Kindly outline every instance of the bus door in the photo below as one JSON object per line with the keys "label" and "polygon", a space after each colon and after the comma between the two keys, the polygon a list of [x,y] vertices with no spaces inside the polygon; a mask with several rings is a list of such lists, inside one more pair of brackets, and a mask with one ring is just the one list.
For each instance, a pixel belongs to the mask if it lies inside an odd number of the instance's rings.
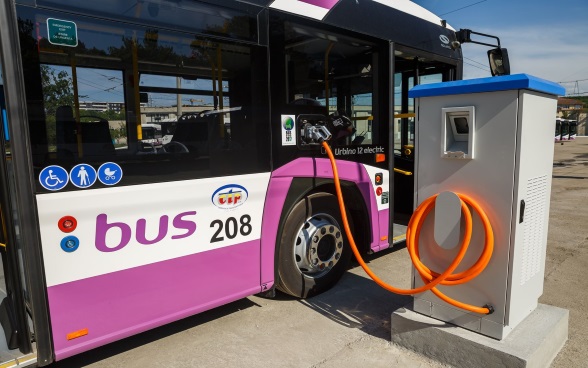
{"label": "bus door", "polygon": [[[384,173],[386,183],[390,157],[389,134],[389,96],[386,92],[390,83],[389,55],[390,49],[389,42],[340,29],[334,29],[327,25],[301,19],[270,11],[270,57],[272,61],[270,73],[272,106],[271,104],[271,121],[281,121],[292,118],[298,127],[306,121],[336,119],[345,115],[351,123],[343,130],[333,132],[334,136],[329,142],[336,160],[363,164],[364,169],[375,173]],[[301,142],[300,129],[287,130],[278,124],[272,124],[273,134],[278,138],[273,141],[273,162],[276,169],[302,157],[327,158],[326,152],[319,147],[310,147]],[[359,243],[366,246],[380,242],[388,244],[390,194],[386,186],[385,192],[377,195],[377,210],[372,217],[362,215],[354,225],[358,229],[371,229],[372,231],[362,231]],[[297,176],[288,197],[302,196],[304,190],[331,190],[330,177],[315,181]],[[357,213],[366,211],[364,201],[359,200],[349,203],[350,211]]]}
{"label": "bus door", "polygon": [[570,136],[570,121],[566,119],[562,119],[561,122],[561,141],[568,141]]}
{"label": "bus door", "polygon": [[36,356],[34,352],[34,345],[32,337],[32,330],[33,326],[29,324],[29,316],[30,312],[28,296],[26,285],[23,281],[21,265],[22,261],[22,252],[20,243],[18,239],[18,217],[15,210],[14,201],[14,187],[10,178],[13,174],[11,159],[10,138],[7,121],[7,115],[3,83],[0,83],[0,232],[0,254],[1,258],[0,271],[0,323],[2,327],[4,338],[0,338],[0,367],[18,361],[22,362],[34,360]]}
{"label": "bus door", "polygon": [[414,175],[414,154],[416,149],[414,136],[416,116],[414,108],[414,99],[408,97],[408,91],[417,84],[424,84],[442,82],[456,79],[456,61],[442,60],[429,54],[425,55],[418,52],[395,44],[394,71],[394,145],[395,164],[394,197],[395,215],[398,220],[408,221],[413,209]]}
{"label": "bus door", "polygon": [[[347,159],[378,167],[387,168],[385,162],[376,162],[374,152],[387,154],[388,130],[387,115],[383,114],[385,102],[384,91],[387,84],[386,68],[379,68],[385,62],[388,51],[388,43],[353,34],[342,34],[341,30],[333,31],[324,25],[302,21],[282,14],[272,13],[270,20],[270,51],[272,59],[271,80],[272,108],[272,118],[279,120],[281,115],[324,115],[343,114],[350,118],[353,126],[352,133],[345,135],[341,134],[330,143],[335,147],[341,148],[334,151],[336,159]],[[279,167],[302,155],[324,155],[318,150],[302,150],[294,144],[278,139],[274,142],[274,163]],[[274,127],[274,134],[280,136],[281,132]]]}
{"label": "bus door", "polygon": [[569,140],[575,140],[577,136],[577,128],[578,122],[575,120],[571,120],[569,124]]}

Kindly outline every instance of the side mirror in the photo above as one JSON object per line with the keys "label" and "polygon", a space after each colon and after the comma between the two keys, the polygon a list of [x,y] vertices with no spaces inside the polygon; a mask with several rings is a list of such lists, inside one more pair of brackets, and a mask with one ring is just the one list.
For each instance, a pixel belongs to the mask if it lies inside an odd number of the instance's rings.
{"label": "side mirror", "polygon": [[499,47],[488,51],[488,57],[492,76],[510,75],[510,67],[507,49]]}

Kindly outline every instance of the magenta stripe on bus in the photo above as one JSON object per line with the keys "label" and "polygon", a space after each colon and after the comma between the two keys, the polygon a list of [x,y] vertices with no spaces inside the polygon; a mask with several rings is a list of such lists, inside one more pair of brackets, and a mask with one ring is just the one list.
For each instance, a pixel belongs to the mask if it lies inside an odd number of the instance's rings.
{"label": "magenta stripe on bus", "polygon": [[306,3],[313,5],[330,10],[332,8],[340,1],[338,0],[298,0],[298,1]]}
{"label": "magenta stripe on bus", "polygon": [[[264,227],[262,231],[261,280],[268,285],[272,285],[274,278],[275,258],[275,247],[280,219],[284,203],[293,177],[301,177],[333,178],[333,173],[329,159],[299,158],[275,170],[272,174],[266,200],[263,218]],[[387,235],[388,229],[387,223],[388,219],[388,212],[384,211],[378,212],[375,195],[371,185],[369,175],[362,164],[342,160],[337,162],[338,171],[341,180],[349,181],[365,185],[357,185],[368,208],[370,219],[372,239],[370,245],[372,250],[377,251],[387,247],[388,241],[380,241],[380,235]],[[386,221],[386,225],[382,229],[381,221]],[[377,220],[381,215],[383,220]]]}
{"label": "magenta stripe on bus", "polygon": [[[186,317],[245,297],[260,292],[259,240],[240,244],[85,279],[51,287],[47,289],[56,360],[60,360],[85,351]],[[65,335],[85,328],[89,330],[87,335],[68,341]]]}

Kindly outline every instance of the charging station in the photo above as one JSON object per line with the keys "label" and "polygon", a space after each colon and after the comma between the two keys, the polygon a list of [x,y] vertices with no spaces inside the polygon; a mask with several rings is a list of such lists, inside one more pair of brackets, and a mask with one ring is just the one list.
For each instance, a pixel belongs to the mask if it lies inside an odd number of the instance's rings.
{"label": "charging station", "polygon": [[[413,310],[419,313],[499,340],[503,339],[537,307],[543,286],[554,148],[553,143],[553,117],[557,107],[557,97],[566,91],[557,84],[524,74],[416,86],[409,93],[409,97],[415,98],[416,122],[415,191],[415,207],[433,195],[441,193],[436,199],[435,210],[428,215],[422,226],[419,241],[419,254],[424,265],[439,273],[443,272],[456,256],[460,239],[464,232],[464,223],[459,198],[449,192],[464,194],[476,201],[486,214],[492,227],[495,241],[493,254],[486,268],[475,278],[459,285],[436,286],[446,295],[462,302],[480,306],[489,306],[491,314],[480,314],[467,312],[446,303],[429,291],[414,296]],[[461,272],[472,266],[480,256],[485,239],[485,232],[479,215],[473,213],[472,236],[468,251],[455,273]],[[423,286],[423,280],[413,268],[412,288]]]}

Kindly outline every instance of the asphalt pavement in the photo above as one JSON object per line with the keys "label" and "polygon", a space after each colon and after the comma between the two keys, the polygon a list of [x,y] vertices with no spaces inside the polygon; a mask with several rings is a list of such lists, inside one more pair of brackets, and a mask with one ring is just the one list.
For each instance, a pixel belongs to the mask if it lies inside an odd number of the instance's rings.
{"label": "asphalt pavement", "polygon": [[[254,296],[227,305],[56,363],[51,367],[224,367],[301,367],[305,368],[398,367],[444,367],[446,366],[390,343],[390,316],[393,311],[407,304],[411,297],[394,295],[378,287],[367,277],[362,269],[355,265],[333,289],[319,296],[306,300],[298,300],[280,294],[274,299],[266,299]],[[538,302],[570,310],[569,339],[552,364],[552,368],[588,367],[588,313],[584,312],[588,298],[588,279],[584,276],[588,267],[588,138],[579,138],[575,141],[555,146],[555,151],[544,293]],[[386,281],[397,286],[409,288],[411,269],[409,256],[404,246],[369,256],[370,267]]]}

